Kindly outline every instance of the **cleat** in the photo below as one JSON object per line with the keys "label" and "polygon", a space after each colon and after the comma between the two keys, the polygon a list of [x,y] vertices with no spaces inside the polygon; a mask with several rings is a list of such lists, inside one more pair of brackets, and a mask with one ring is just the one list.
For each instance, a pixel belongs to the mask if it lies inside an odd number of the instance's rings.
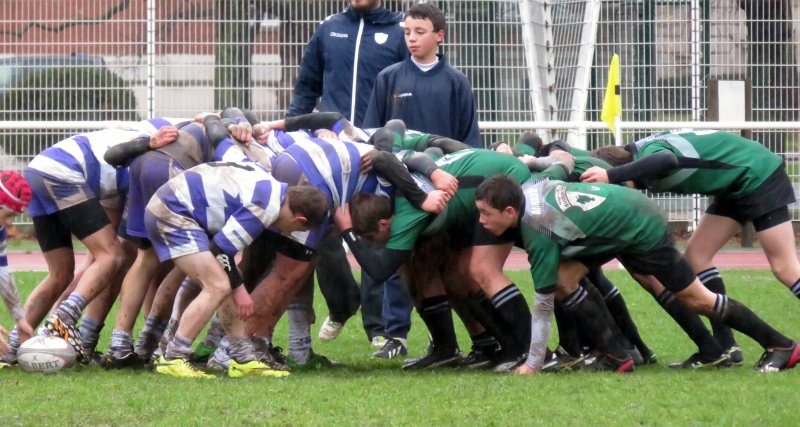
{"label": "cleat", "polygon": [[140,358],[145,360],[149,359],[158,348],[161,340],[161,337],[153,335],[152,333],[147,333],[141,332],[134,347],[134,351]]}
{"label": "cleat", "polygon": [[581,354],[579,357],[574,357],[565,352],[560,354],[557,349],[556,355],[544,364],[541,371],[543,373],[554,373],[572,371],[577,371],[584,367],[586,356]]}
{"label": "cleat", "polygon": [[642,353],[642,354],[644,361],[644,365],[656,364],[658,363],[658,359],[656,354],[653,350],[649,349],[646,353]]}
{"label": "cleat", "polygon": [[216,355],[211,355],[206,363],[207,369],[214,370],[222,372],[228,372],[231,360],[230,358],[226,359],[221,358],[217,358]]}
{"label": "cleat", "polygon": [[278,366],[278,370],[289,370],[286,360],[286,356],[282,354],[283,348],[273,346],[272,343],[261,337],[254,336],[251,340],[257,359],[264,361],[274,366]]}
{"label": "cleat", "polygon": [[99,367],[101,363],[103,357],[103,353],[95,351],[92,351],[89,355],[86,361],[80,366],[87,367]]}
{"label": "cleat", "polygon": [[195,366],[186,360],[180,359],[167,359],[162,356],[157,359],[155,363],[155,372],[161,374],[170,375],[174,377],[185,378],[215,378],[214,375],[207,374],[201,371]]}
{"label": "cleat", "polygon": [[82,365],[88,364],[90,358],[85,349],[78,330],[75,326],[66,324],[58,317],[57,313],[53,313],[45,322],[42,331],[43,335],[56,336],[61,338],[68,342],[74,349],[76,357],[76,362]]}
{"label": "cleat", "polygon": [[634,362],[630,354],[625,360],[621,360],[607,354],[602,354],[595,359],[591,366],[592,370],[597,371],[608,371],[626,374],[632,373],[634,370]]}
{"label": "cleat", "polygon": [[460,351],[456,350],[454,354],[442,354],[442,352],[434,352],[425,356],[416,358],[406,359],[401,369],[407,371],[414,370],[429,369],[445,367],[457,367],[462,357]]}
{"label": "cleat", "polygon": [[314,353],[313,349],[310,349],[306,363],[302,364],[298,364],[290,357],[287,358],[287,366],[293,371],[306,371],[321,370],[344,367],[344,363],[329,359],[327,357]]}
{"label": "cleat", "polygon": [[216,347],[214,348],[209,348],[205,346],[203,342],[200,342],[196,347],[192,356],[192,361],[196,363],[206,363],[209,359],[212,354],[216,351]]}
{"label": "cleat", "polygon": [[629,354],[633,360],[635,365],[639,366],[645,364],[645,361],[642,355],[639,351],[639,350],[634,347],[633,349],[629,350]]}
{"label": "cleat", "polygon": [[12,366],[8,363],[4,362],[0,362],[0,370],[1,370],[4,368]]}
{"label": "cleat", "polygon": [[794,368],[800,360],[800,348],[797,343],[793,341],[792,346],[785,348],[772,347],[767,349],[756,364],[754,369],[759,372],[774,372],[786,370]]}
{"label": "cleat", "polygon": [[698,353],[695,353],[683,362],[675,362],[670,364],[669,367],[673,369],[697,369],[710,366],[723,367],[731,367],[731,360],[727,353],[723,353],[722,355],[715,357],[704,356]]}
{"label": "cleat", "polygon": [[403,355],[407,355],[407,348],[400,339],[390,338],[387,342],[381,349],[376,351],[372,353],[372,357],[375,358],[391,359],[396,356]]}
{"label": "cleat", "polygon": [[136,354],[132,352],[125,353],[108,350],[102,358],[99,365],[104,369],[108,370],[129,368],[138,369],[142,368],[146,365],[146,361],[141,358]]}
{"label": "cleat", "polygon": [[270,377],[284,377],[290,375],[290,372],[276,369],[272,366],[264,361],[256,360],[245,363],[239,363],[232,359],[231,359],[228,368],[228,376],[232,378],[238,378],[247,375],[254,375]]}
{"label": "cleat", "polygon": [[494,372],[501,373],[506,373],[513,374],[516,370],[516,369],[526,363],[527,357],[520,357],[519,359],[503,362],[496,365],[493,369]]}
{"label": "cleat", "polygon": [[318,338],[322,341],[329,341],[334,339],[339,336],[343,328],[344,324],[339,322],[335,322],[331,320],[329,316],[327,316],[318,334]]}
{"label": "cleat", "polygon": [[487,352],[480,350],[472,350],[467,356],[459,360],[458,365],[459,368],[472,369],[488,369],[493,366],[493,360]]}
{"label": "cleat", "polygon": [[744,360],[742,351],[738,344],[735,344],[729,348],[726,352],[729,356],[733,366],[741,366],[744,364]]}
{"label": "cleat", "polygon": [[374,336],[371,341],[371,345],[375,347],[383,347],[386,343],[388,340],[386,337],[382,336]]}

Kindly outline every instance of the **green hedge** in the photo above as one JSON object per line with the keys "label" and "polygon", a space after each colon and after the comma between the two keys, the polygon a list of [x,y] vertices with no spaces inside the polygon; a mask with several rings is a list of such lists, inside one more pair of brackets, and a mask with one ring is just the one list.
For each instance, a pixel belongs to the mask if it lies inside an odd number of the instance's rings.
{"label": "green hedge", "polygon": [[[136,100],[126,81],[108,70],[101,68],[73,67],[52,67],[31,73],[17,82],[0,100],[0,119],[6,121],[66,121],[139,120],[136,111]],[[80,131],[76,130],[53,131],[31,130],[14,130],[3,133],[0,142],[6,153],[15,156],[31,156]]]}

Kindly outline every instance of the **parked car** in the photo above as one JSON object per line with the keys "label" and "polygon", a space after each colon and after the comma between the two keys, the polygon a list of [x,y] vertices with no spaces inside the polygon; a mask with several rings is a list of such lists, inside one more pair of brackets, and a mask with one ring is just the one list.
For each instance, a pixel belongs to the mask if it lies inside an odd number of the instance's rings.
{"label": "parked car", "polygon": [[71,55],[38,55],[22,56],[0,59],[0,98],[18,81],[22,79],[31,73],[45,68],[71,66],[104,67],[105,63],[102,57],[98,56],[89,55],[82,53],[78,53]]}

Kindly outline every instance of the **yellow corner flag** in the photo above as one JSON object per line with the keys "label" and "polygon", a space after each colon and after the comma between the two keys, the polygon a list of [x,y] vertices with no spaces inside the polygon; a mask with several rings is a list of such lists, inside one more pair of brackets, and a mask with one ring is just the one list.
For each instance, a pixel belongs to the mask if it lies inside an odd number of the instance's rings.
{"label": "yellow corner flag", "polygon": [[616,118],[621,116],[622,111],[621,107],[620,70],[618,54],[614,54],[611,61],[607,86],[603,102],[601,116],[601,120],[605,122],[616,139],[618,130],[616,126]]}

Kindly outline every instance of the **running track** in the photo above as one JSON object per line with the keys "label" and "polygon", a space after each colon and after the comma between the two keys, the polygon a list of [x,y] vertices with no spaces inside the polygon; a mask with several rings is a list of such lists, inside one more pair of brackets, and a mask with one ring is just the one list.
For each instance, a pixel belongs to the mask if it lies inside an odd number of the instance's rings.
{"label": "running track", "polygon": [[[722,269],[769,269],[769,264],[764,254],[761,250],[723,251],[715,256],[715,267]],[[15,271],[47,271],[46,264],[41,254],[11,253],[8,256],[10,268]],[[505,269],[512,270],[530,269],[526,254],[521,252],[512,252],[505,264]],[[351,265],[355,269],[361,269],[351,254],[347,254]],[[617,269],[618,265],[616,260],[604,266],[604,268]],[[76,264],[80,264],[83,260],[84,255],[78,253]]]}

